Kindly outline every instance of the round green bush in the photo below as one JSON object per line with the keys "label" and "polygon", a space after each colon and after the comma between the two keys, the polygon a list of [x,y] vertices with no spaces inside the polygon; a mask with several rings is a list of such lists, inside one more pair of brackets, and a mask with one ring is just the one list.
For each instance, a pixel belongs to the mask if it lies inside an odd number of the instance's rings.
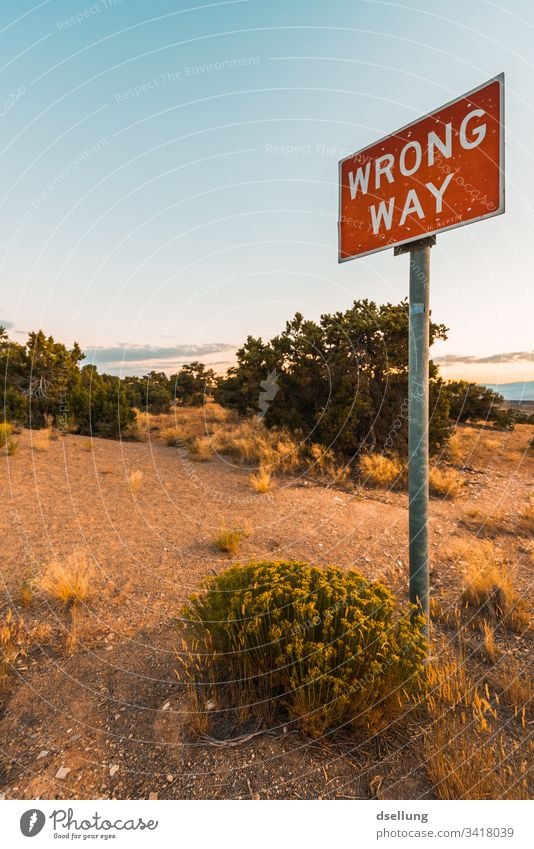
{"label": "round green bush", "polygon": [[272,717],[276,709],[283,709],[308,734],[315,737],[342,725],[372,727],[380,718],[390,718],[420,687],[426,650],[422,619],[412,607],[402,611],[393,593],[383,584],[369,581],[355,571],[342,571],[334,567],[318,568],[295,562],[260,562],[233,566],[216,576],[205,580],[202,592],[192,597],[181,612],[187,633],[194,641],[189,667],[189,679],[203,685],[201,704],[214,698],[219,712],[235,708],[241,717],[259,715]]}

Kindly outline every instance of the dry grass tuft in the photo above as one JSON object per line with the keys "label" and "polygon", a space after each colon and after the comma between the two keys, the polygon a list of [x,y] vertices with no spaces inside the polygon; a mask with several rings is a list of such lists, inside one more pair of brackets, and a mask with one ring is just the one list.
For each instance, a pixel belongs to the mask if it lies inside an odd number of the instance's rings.
{"label": "dry grass tuft", "polygon": [[521,669],[517,660],[508,656],[503,664],[499,681],[502,688],[503,696],[508,705],[513,709],[516,717],[520,715],[523,721],[531,719],[534,713],[534,683],[530,668]]}
{"label": "dry grass tuft", "polygon": [[258,472],[250,476],[249,480],[254,490],[259,493],[266,493],[270,487],[272,479],[271,473],[264,467],[260,466]]}
{"label": "dry grass tuft", "polygon": [[0,425],[0,450],[2,450],[10,456],[15,454],[18,448],[18,440],[12,439],[13,428],[12,424],[7,422],[2,422]]}
{"label": "dry grass tuft", "polygon": [[196,437],[189,442],[189,451],[192,459],[198,462],[205,462],[209,460],[213,453],[211,439],[208,437]]}
{"label": "dry grass tuft", "polygon": [[65,606],[73,606],[88,600],[92,594],[92,586],[94,574],[93,565],[84,551],[73,552],[63,563],[56,560],[50,562],[38,583],[41,589],[45,591],[48,595]]}
{"label": "dry grass tuft", "polygon": [[144,473],[140,470],[134,470],[129,476],[129,484],[132,494],[136,494],[140,490],[144,477]]}
{"label": "dry grass tuft", "polygon": [[432,467],[429,473],[429,490],[432,495],[447,499],[454,499],[461,494],[464,482],[462,476],[456,471],[452,469],[441,469],[437,467]]}
{"label": "dry grass tuft", "polygon": [[173,426],[168,426],[160,430],[159,434],[166,444],[172,447],[176,447],[181,442],[182,438],[182,431],[180,428]]}
{"label": "dry grass tuft", "polygon": [[24,628],[22,619],[14,617],[11,609],[8,609],[0,621],[0,687],[3,687],[7,678],[12,670],[13,665],[20,656],[24,656],[25,652],[24,647]]}
{"label": "dry grass tuft", "polygon": [[233,457],[242,463],[262,465],[272,473],[289,472],[307,465],[310,461],[304,457],[305,452],[286,431],[267,429],[257,417],[236,423],[231,423],[214,427],[211,439],[212,449],[218,454]]}
{"label": "dry grass tuft", "polygon": [[82,450],[89,452],[92,452],[93,448],[93,443],[91,439],[86,439],[81,442],[81,446]]}
{"label": "dry grass tuft", "polygon": [[528,798],[527,767],[523,760],[519,766],[514,761],[514,752],[507,750],[505,737],[495,729],[496,711],[493,698],[487,686],[482,696],[468,675],[464,657],[458,659],[443,655],[444,659],[427,667],[428,696],[427,707],[432,722],[425,734],[423,746],[426,770],[436,795],[442,799],[494,799],[497,791],[498,798],[513,799]]}
{"label": "dry grass tuft", "polygon": [[444,458],[454,465],[458,465],[462,463],[464,455],[464,450],[460,438],[455,433],[449,440],[443,453]]}
{"label": "dry grass tuft", "polygon": [[45,452],[49,450],[52,436],[52,429],[49,427],[39,430],[31,430],[31,446],[33,450],[40,452]]}
{"label": "dry grass tuft", "polygon": [[[176,652],[176,659],[180,667],[174,671],[184,688],[187,706],[187,724],[190,731],[193,735],[198,736],[210,733],[210,715],[208,709],[214,701],[209,695],[216,687],[216,682],[210,666],[201,661],[204,651],[204,644],[192,639],[189,646],[183,639],[180,652]],[[198,685],[199,680],[203,682],[203,686]]]}
{"label": "dry grass tuft", "polygon": [[517,533],[529,536],[534,533],[534,494],[530,494],[527,504],[524,509],[520,513],[515,523],[514,521],[514,528]]}
{"label": "dry grass tuft", "polygon": [[220,550],[234,555],[238,550],[243,539],[247,536],[247,532],[243,529],[230,528],[222,526],[219,530],[214,540],[215,546]]}
{"label": "dry grass tuft", "polygon": [[495,640],[495,630],[486,620],[482,624],[482,630],[484,642],[484,648],[486,656],[490,662],[495,663],[500,655],[500,651],[497,647]]}
{"label": "dry grass tuft", "polygon": [[25,580],[21,585],[19,593],[19,597],[20,603],[25,607],[32,603],[33,597],[33,586],[31,581]]}
{"label": "dry grass tuft", "polygon": [[465,550],[461,559],[464,563],[466,586],[462,595],[462,600],[467,607],[474,608],[476,613],[492,621],[500,622],[514,630],[520,632],[527,630],[530,624],[530,614],[528,605],[514,587],[514,573],[511,566],[501,561],[489,541],[478,541]]}
{"label": "dry grass tuft", "polygon": [[360,472],[364,479],[363,483],[370,486],[389,489],[403,484],[405,475],[405,468],[398,460],[379,454],[368,454],[361,457],[359,463]]}
{"label": "dry grass tuft", "polygon": [[13,429],[12,423],[7,422],[0,422],[0,448],[4,447],[8,439],[12,435]]}

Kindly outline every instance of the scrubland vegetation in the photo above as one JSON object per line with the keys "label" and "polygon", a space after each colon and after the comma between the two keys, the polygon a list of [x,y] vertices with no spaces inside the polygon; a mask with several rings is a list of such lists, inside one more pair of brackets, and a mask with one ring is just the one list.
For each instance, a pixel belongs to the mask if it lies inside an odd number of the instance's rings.
{"label": "scrubland vegetation", "polygon": [[[242,741],[272,773],[265,794],[282,769],[260,741],[285,748],[292,740],[296,774],[307,775],[313,752],[325,752],[348,769],[347,783],[361,779],[358,794],[378,796],[394,757],[398,780],[414,780],[410,793],[439,798],[526,798],[531,792],[526,763],[532,752],[529,735],[534,710],[530,664],[532,613],[528,574],[533,557],[534,502],[528,488],[531,427],[525,415],[502,411],[497,394],[469,383],[444,384],[432,366],[431,472],[432,608],[428,634],[406,596],[406,554],[401,551],[407,509],[406,394],[406,307],[359,302],[345,313],[308,323],[299,315],[271,342],[249,338],[238,354],[237,366],[220,379],[198,362],[169,377],[152,371],[142,378],[115,378],[86,365],[76,344],[70,351],[42,333],[31,334],[26,347],[0,339],[0,358],[8,373],[7,421],[0,425],[0,447],[12,487],[21,487],[33,513],[29,524],[5,488],[5,538],[16,542],[6,555],[6,596],[0,612],[0,687],[7,718],[23,714],[24,676],[37,691],[57,669],[83,687],[83,749],[109,766],[111,744],[86,737],[85,710],[89,702],[107,740],[156,740],[159,754],[149,770],[141,760],[125,771],[130,776],[159,773],[162,760],[185,753],[166,786],[201,752],[219,752],[222,760],[190,767],[199,775],[239,773],[232,758]],[[35,712],[56,701],[66,715],[71,709],[69,687],[46,693]],[[101,568],[77,540],[78,523],[86,546],[102,541]],[[61,500],[74,507],[69,526],[55,510]],[[323,777],[301,795],[322,793],[332,779]],[[129,688],[127,698],[115,690],[122,668]],[[112,634],[122,629],[127,638],[119,652]],[[132,799],[146,791],[124,785],[123,793]],[[444,338],[446,328],[433,324],[433,338]],[[125,716],[133,725],[109,732]],[[57,414],[63,397],[68,399],[68,413]],[[42,726],[54,727],[56,707]],[[29,496],[34,479],[39,506]],[[181,792],[195,794],[184,778]],[[173,630],[164,648],[161,634]]]}
{"label": "scrubland vegetation", "polygon": [[332,568],[318,569],[303,564],[279,562],[234,566],[206,583],[205,592],[194,597],[181,613],[194,640],[193,669],[185,663],[192,686],[211,680],[212,686],[204,689],[205,701],[213,700],[220,711],[233,710],[241,722],[251,714],[274,722],[277,714],[295,721],[304,733],[316,738],[335,728],[358,725],[371,730],[397,713],[406,701],[420,691],[426,642],[419,622],[408,610],[400,611],[393,595],[385,586],[365,580],[361,575]]}

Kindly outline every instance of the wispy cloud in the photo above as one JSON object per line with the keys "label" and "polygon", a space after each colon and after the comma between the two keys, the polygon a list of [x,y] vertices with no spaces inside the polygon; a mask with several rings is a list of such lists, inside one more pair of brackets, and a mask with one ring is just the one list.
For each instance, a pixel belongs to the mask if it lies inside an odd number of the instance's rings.
{"label": "wispy cloud", "polygon": [[125,343],[110,347],[99,347],[89,348],[85,350],[87,361],[97,364],[114,362],[123,363],[145,362],[170,360],[174,361],[181,360],[188,361],[215,353],[235,350],[235,346],[223,343],[208,343],[200,345],[179,345],[164,347],[145,345],[129,345]]}
{"label": "wispy cloud", "polygon": [[6,329],[14,328],[12,327],[14,326],[13,322],[6,319],[1,316],[0,317],[0,326],[2,326]]}
{"label": "wispy cloud", "polygon": [[466,355],[447,355],[433,358],[435,363],[439,364],[456,365],[464,364],[468,365],[516,363],[526,363],[534,361],[534,351],[522,351],[520,352],[507,352],[481,357]]}
{"label": "wispy cloud", "polygon": [[[197,360],[204,362],[217,370],[224,371],[232,361],[237,346],[225,343],[207,343],[195,345],[178,345],[170,346],[140,345],[120,343],[114,346],[85,348],[86,358],[84,362],[97,365],[99,370],[114,374],[143,374],[151,370],[173,373],[185,363]],[[224,359],[220,358],[226,354],[229,355]]]}

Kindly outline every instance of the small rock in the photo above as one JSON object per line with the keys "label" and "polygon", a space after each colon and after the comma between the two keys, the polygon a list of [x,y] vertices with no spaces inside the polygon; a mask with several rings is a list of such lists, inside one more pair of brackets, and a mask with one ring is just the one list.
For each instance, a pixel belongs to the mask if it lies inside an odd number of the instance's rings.
{"label": "small rock", "polygon": [[66,733],[69,734],[71,734],[73,730],[74,729],[70,728],[68,729],[67,729]]}
{"label": "small rock", "polygon": [[118,713],[114,715],[114,719],[116,720],[120,719],[120,714]]}
{"label": "small rock", "polygon": [[109,771],[109,773],[111,777],[115,775],[118,771],[119,769],[119,765],[115,764],[113,765],[112,765]]}
{"label": "small rock", "polygon": [[36,759],[37,760],[39,760],[47,756],[48,756],[49,752],[48,750],[42,750],[38,755]]}
{"label": "small rock", "polygon": [[211,711],[211,710],[215,710],[216,706],[215,700],[211,699],[206,703],[206,710]]}
{"label": "small rock", "polygon": [[67,767],[61,766],[58,770],[55,776],[56,779],[60,779],[61,780],[65,778],[70,773],[71,769]]}
{"label": "small rock", "polygon": [[166,701],[160,710],[165,711],[170,709],[170,702],[168,701]]}
{"label": "small rock", "polygon": [[174,777],[172,774],[168,774],[166,777],[166,779],[168,783],[172,783],[174,781]]}

